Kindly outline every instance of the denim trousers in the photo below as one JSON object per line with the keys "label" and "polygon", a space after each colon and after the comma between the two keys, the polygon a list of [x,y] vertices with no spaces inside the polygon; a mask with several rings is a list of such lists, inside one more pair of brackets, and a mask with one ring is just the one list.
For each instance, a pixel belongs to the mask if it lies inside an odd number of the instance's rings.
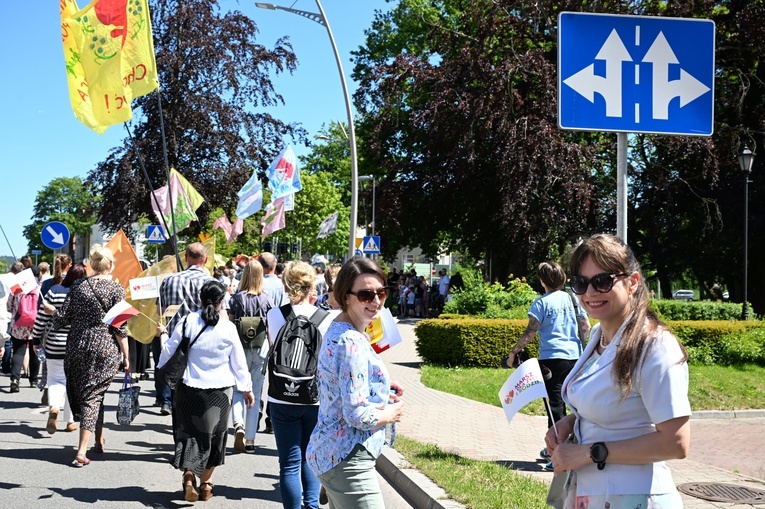
{"label": "denim trousers", "polygon": [[172,405],[172,393],[170,388],[164,381],[159,379],[156,375],[156,366],[158,365],[161,352],[161,341],[159,337],[155,337],[151,344],[152,357],[153,357],[155,369],[155,380],[154,384],[156,393],[155,402],[159,405],[165,404]]}
{"label": "denim trousers", "polygon": [[271,409],[271,420],[274,432],[280,467],[280,490],[283,507],[287,509],[300,509],[304,507],[308,509],[318,509],[319,505],[318,501],[320,488],[319,480],[307,465],[305,455],[310,436],[316,424],[318,417],[318,405],[295,405],[276,403],[272,401],[269,405]]}
{"label": "denim trousers", "polygon": [[261,395],[265,377],[261,372],[265,359],[260,355],[261,349],[257,348],[245,348],[244,350],[252,382],[252,391],[254,398],[254,403],[252,408],[247,408],[244,399],[244,394],[240,391],[234,390],[232,406],[232,419],[234,426],[241,425],[245,425],[245,440],[254,440],[258,430],[260,407]]}

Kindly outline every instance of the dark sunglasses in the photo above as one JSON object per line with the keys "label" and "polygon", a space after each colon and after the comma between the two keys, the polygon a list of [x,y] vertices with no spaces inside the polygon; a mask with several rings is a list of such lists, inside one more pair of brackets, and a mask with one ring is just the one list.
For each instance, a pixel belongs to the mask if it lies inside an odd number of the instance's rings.
{"label": "dark sunglasses", "polygon": [[589,279],[582,276],[572,276],[569,280],[570,285],[573,292],[578,295],[582,295],[586,293],[589,285],[591,284],[594,289],[600,293],[606,293],[611,291],[618,277],[626,276],[629,274],[623,273],[600,273]]}
{"label": "dark sunglasses", "polygon": [[348,292],[348,294],[356,296],[358,300],[362,303],[370,303],[374,301],[375,295],[382,301],[386,300],[389,292],[389,289],[386,287],[382,287],[376,290],[363,289],[356,292]]}

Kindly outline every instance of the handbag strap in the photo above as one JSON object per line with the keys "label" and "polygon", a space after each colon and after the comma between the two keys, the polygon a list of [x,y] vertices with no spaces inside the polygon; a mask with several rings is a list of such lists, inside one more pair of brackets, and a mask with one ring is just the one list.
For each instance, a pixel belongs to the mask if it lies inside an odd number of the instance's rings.
{"label": "handbag strap", "polygon": [[579,321],[579,307],[576,299],[572,293],[567,292],[571,300],[574,311],[574,316],[576,324],[577,338],[580,348],[580,354],[584,351],[584,346],[581,329]]}
{"label": "handbag strap", "polygon": [[122,388],[125,389],[131,388],[133,384],[132,381],[132,377],[129,372],[130,371],[125,371],[124,377],[123,380],[123,384]]}
{"label": "handbag strap", "polygon": [[96,298],[99,302],[105,314],[108,313],[108,309],[101,298],[96,292],[94,287],[91,282],[90,277],[85,279],[86,280],[92,292]]}

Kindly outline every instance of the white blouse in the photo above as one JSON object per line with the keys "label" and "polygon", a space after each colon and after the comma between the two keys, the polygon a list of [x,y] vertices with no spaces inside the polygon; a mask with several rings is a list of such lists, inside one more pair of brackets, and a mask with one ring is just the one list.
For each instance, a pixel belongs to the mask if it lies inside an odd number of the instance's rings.
{"label": "white blouse", "polygon": [[[188,362],[182,378],[184,384],[190,387],[204,389],[225,388],[235,386],[237,391],[247,392],[252,390],[252,381],[244,351],[235,326],[231,321],[221,318],[214,327],[208,327],[191,346],[188,357]],[[184,319],[180,320],[171,337],[163,344],[158,367],[164,365],[173,355],[181,341],[184,322],[186,323],[186,334],[192,342],[205,325],[199,312],[192,312]]]}

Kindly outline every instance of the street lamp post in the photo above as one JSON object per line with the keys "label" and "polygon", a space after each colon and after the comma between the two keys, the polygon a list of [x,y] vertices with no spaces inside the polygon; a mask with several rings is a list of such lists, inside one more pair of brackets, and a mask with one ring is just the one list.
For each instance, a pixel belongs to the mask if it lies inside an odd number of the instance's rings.
{"label": "street lamp post", "polygon": [[743,150],[738,156],[741,171],[744,177],[745,187],[745,205],[744,238],[744,275],[743,298],[743,302],[741,320],[747,320],[749,315],[748,306],[748,215],[748,189],[749,177],[751,173],[753,162],[755,156],[746,145]]}
{"label": "street lamp post", "polygon": [[358,179],[361,182],[368,181],[372,180],[372,209],[371,232],[371,236],[375,235],[376,222],[375,221],[375,195],[376,183],[374,174],[373,176],[366,175],[364,176],[359,176]]}
{"label": "street lamp post", "polygon": [[311,20],[325,27],[334,53],[343,90],[348,119],[351,156],[351,197],[350,228],[348,258],[353,258],[355,250],[355,243],[358,201],[358,163],[357,159],[355,130],[350,98],[340,56],[329,23],[319,0],[315,0],[319,13],[314,13],[268,3],[255,3],[256,7],[272,10],[282,10],[296,14]]}

